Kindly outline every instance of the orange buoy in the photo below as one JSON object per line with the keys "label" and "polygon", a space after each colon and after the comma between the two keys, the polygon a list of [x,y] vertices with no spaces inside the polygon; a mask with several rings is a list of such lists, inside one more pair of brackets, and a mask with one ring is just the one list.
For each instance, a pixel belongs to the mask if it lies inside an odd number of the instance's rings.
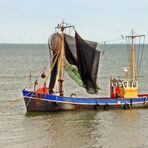
{"label": "orange buoy", "polygon": [[48,94],[48,87],[47,89],[46,84],[44,84],[44,85],[36,90],[37,93],[46,94]]}

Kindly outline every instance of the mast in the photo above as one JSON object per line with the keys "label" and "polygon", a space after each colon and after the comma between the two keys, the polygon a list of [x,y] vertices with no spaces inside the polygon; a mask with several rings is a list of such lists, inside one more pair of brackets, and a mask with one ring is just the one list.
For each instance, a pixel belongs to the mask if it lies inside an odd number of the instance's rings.
{"label": "mast", "polygon": [[130,36],[127,36],[127,38],[131,38],[132,42],[131,51],[131,77],[132,81],[135,81],[136,77],[135,76],[136,71],[135,68],[135,54],[134,41],[135,38],[144,36],[146,35],[134,35],[133,29],[132,32]]}
{"label": "mast", "polygon": [[134,37],[133,31],[132,29],[132,34],[131,39],[132,37],[132,42],[131,55],[131,64],[132,68],[131,66],[132,70],[132,81],[136,80],[135,79],[135,54],[134,41],[135,35]]}
{"label": "mast", "polygon": [[63,88],[64,74],[64,68],[65,54],[64,38],[64,31],[66,28],[70,28],[73,27],[74,29],[74,26],[69,25],[65,23],[64,24],[64,20],[61,24],[57,24],[59,25],[55,28],[58,29],[61,31],[61,49],[59,59],[59,69],[58,74],[59,88],[59,92],[60,96],[63,96],[64,92],[63,94]]}

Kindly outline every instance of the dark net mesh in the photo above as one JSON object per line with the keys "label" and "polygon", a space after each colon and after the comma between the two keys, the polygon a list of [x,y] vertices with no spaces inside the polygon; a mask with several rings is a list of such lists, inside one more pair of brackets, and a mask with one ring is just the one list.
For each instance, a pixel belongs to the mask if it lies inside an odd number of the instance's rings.
{"label": "dark net mesh", "polygon": [[[88,93],[97,93],[97,88],[98,88],[96,83],[98,67],[99,64],[100,52],[96,50],[97,43],[85,40],[84,40],[79,36],[77,32],[75,33],[75,37],[65,34],[65,41],[64,39],[65,45],[65,56],[68,63],[76,66],[80,75],[83,85],[86,89]],[[59,45],[54,45],[57,44],[61,44],[61,38],[55,34],[51,36],[53,37],[52,38],[50,44],[53,51],[53,53],[57,50],[61,49],[61,46]],[[50,82],[49,86],[52,88],[53,88],[55,83],[57,72],[57,62],[51,74]],[[55,51],[55,47],[57,48]],[[56,35],[57,37],[54,36]],[[53,60],[54,62],[54,59]],[[53,75],[55,76],[52,76]]]}
{"label": "dark net mesh", "polygon": [[61,50],[61,38],[60,34],[56,33],[55,33],[51,35],[48,42],[49,50],[51,64],[50,65],[54,66],[52,67],[50,79],[49,84],[49,93],[52,93],[53,91],[53,89],[55,85],[57,75],[58,69],[58,57],[56,61],[57,51],[60,50]]}
{"label": "dark net mesh", "polygon": [[70,64],[75,65],[76,67],[77,63],[76,52],[76,47],[74,38],[68,35],[65,35],[65,41],[64,39],[65,45],[65,53],[66,59],[69,63]]}
{"label": "dark net mesh", "polygon": [[97,48],[93,48],[95,47],[89,45],[88,42],[84,41],[76,32],[75,36],[77,49],[77,64],[78,70],[81,76],[81,78],[88,93],[97,93],[97,86],[96,82],[97,76],[98,67],[100,55],[100,52],[95,49]]}
{"label": "dark net mesh", "polygon": [[50,95],[53,91],[53,90],[56,80],[58,68],[58,60],[56,60],[55,64],[54,61],[55,61],[56,55],[54,54],[56,54],[53,50],[53,54],[52,65],[54,63],[53,69],[52,67],[52,69],[50,78],[49,87],[49,91]]}

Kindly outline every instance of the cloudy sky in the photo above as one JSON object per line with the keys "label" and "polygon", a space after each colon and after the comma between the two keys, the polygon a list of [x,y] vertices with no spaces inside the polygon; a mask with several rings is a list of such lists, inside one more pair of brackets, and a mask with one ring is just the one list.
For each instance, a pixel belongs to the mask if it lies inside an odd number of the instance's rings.
{"label": "cloudy sky", "polygon": [[[74,25],[77,31],[83,38],[93,40],[99,42],[120,39],[121,35],[128,35],[131,31],[132,27],[136,33],[148,35],[148,0],[0,0],[0,43],[47,43],[48,38],[51,33],[55,31],[54,27],[64,19],[67,23]],[[148,43],[148,38],[146,38],[146,43]]]}

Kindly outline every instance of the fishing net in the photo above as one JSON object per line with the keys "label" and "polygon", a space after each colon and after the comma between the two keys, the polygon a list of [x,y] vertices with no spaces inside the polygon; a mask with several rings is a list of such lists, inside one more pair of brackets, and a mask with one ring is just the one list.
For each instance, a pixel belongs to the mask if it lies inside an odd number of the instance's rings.
{"label": "fishing net", "polygon": [[57,75],[58,69],[58,56],[57,58],[58,54],[57,56],[59,50],[61,50],[61,38],[60,34],[56,33],[55,33],[51,35],[48,41],[49,50],[50,56],[50,61],[51,61],[50,65],[53,66],[51,72],[51,74],[49,84],[49,93],[52,93],[53,91],[53,89],[55,85]]}
{"label": "fishing net", "polygon": [[[65,70],[67,71],[71,78],[72,78],[80,85],[86,88],[87,92],[92,94],[97,93],[98,87],[96,83],[98,68],[99,65],[100,51],[96,50],[97,44],[96,42],[95,42],[84,40],[79,36],[77,32],[75,32],[75,37],[65,34],[65,40],[64,38],[65,46],[65,56],[68,63],[76,66],[70,66],[65,65]],[[60,50],[62,46],[54,44],[61,44],[61,38],[59,35],[55,34],[51,36],[50,43],[50,49],[52,49],[53,53],[53,58],[56,50]],[[55,83],[57,72],[57,63],[56,63],[51,74],[50,82],[49,87],[52,88],[53,88]],[[81,78],[81,80],[77,79],[80,78]],[[82,82],[83,84],[83,85],[81,84]],[[54,62],[54,57],[53,60]]]}
{"label": "fishing net", "polygon": [[77,64],[78,70],[81,76],[81,78],[86,89],[88,93],[94,94],[92,93],[97,93],[97,86],[96,82],[98,69],[100,54],[100,52],[96,50],[96,48],[97,44],[90,44],[84,40],[76,33],[75,35],[77,51]]}

